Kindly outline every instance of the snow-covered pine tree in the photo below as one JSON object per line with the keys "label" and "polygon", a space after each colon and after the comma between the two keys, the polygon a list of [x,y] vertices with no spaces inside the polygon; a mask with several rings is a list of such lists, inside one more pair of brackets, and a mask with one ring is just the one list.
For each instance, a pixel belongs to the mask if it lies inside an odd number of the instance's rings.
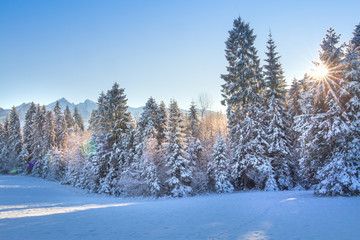
{"label": "snow-covered pine tree", "polygon": [[186,116],[185,136],[186,144],[185,156],[189,163],[190,169],[192,173],[192,187],[194,192],[203,192],[206,187],[207,183],[207,178],[206,174],[207,162],[205,163],[203,155],[204,149],[201,143],[200,138],[200,123],[199,114],[195,104],[195,102],[191,102],[190,106],[189,111]]}
{"label": "snow-covered pine tree", "polygon": [[343,53],[342,46],[338,47],[340,35],[337,35],[331,27],[327,33],[320,47],[319,56],[320,62],[314,64],[317,66],[322,66],[326,67],[328,72],[325,76],[319,77],[313,77],[313,89],[309,89],[313,99],[314,99],[312,112],[309,118],[305,129],[302,129],[302,157],[300,160],[300,166],[304,177],[310,185],[315,185],[323,180],[319,177],[324,174],[318,172],[328,163],[332,161],[333,157],[337,155],[336,145],[344,143],[344,139],[338,137],[345,131],[347,127],[345,122],[347,117],[343,113],[343,99],[340,97],[344,78],[343,72],[344,70],[342,62]]}
{"label": "snow-covered pine tree", "polygon": [[75,124],[80,131],[84,131],[85,130],[84,123],[82,116],[79,114],[78,109],[76,106],[74,110],[74,115],[73,115],[75,123]]}
{"label": "snow-covered pine tree", "polygon": [[189,112],[187,115],[187,124],[185,129],[187,144],[186,152],[186,156],[191,166],[195,167],[195,166],[199,164],[200,156],[203,149],[203,148],[199,139],[200,137],[200,124],[199,115],[194,102],[192,102],[190,107]]}
{"label": "snow-covered pine tree", "polygon": [[298,116],[302,114],[301,105],[300,106],[301,96],[301,87],[299,82],[300,81],[295,78],[294,78],[288,92],[287,104],[291,122],[293,126],[293,124],[295,116]]}
{"label": "snow-covered pine tree", "polygon": [[146,103],[142,113],[137,123],[137,127],[135,135],[136,152],[134,164],[131,166],[131,170],[134,176],[137,180],[142,185],[142,190],[143,194],[148,195],[153,195],[158,196],[160,192],[160,185],[159,180],[157,174],[157,167],[155,163],[158,157],[158,148],[157,143],[159,143],[158,134],[157,130],[159,125],[158,118],[158,106],[154,98],[150,97]]}
{"label": "snow-covered pine tree", "polygon": [[263,115],[262,102],[265,84],[262,74],[260,63],[254,43],[256,37],[253,33],[253,30],[240,17],[234,20],[233,29],[229,31],[229,36],[226,42],[226,58],[228,62],[227,70],[228,74],[220,75],[225,82],[222,86],[222,95],[224,99],[221,103],[227,106],[227,112],[232,163],[232,175],[235,180],[234,188],[257,188],[261,189],[266,188],[266,183],[273,179],[272,171],[270,161],[266,155],[266,150],[268,147],[265,130],[263,124]]}
{"label": "snow-covered pine tree", "polygon": [[47,152],[44,147],[45,143],[44,139],[44,135],[45,131],[44,131],[46,120],[46,111],[45,107],[41,108],[38,104],[37,109],[35,114],[33,117],[33,129],[34,133],[33,138],[33,143],[31,147],[30,156],[32,160],[31,166],[35,166],[32,170],[32,174],[38,176],[43,176],[44,158]]}
{"label": "snow-covered pine tree", "polygon": [[255,36],[251,27],[240,18],[234,19],[233,29],[229,31],[229,37],[225,43],[226,45],[226,58],[228,62],[227,71],[229,73],[221,75],[221,78],[226,82],[222,86],[222,95],[225,99],[221,101],[223,105],[227,106],[227,113],[231,148],[235,149],[238,144],[237,140],[239,136],[238,135],[237,127],[248,111],[252,103],[259,100],[259,92],[265,82],[262,79],[260,64],[257,54],[257,51],[254,46]]}
{"label": "snow-covered pine tree", "polygon": [[104,127],[107,144],[110,148],[107,164],[105,166],[106,175],[104,179],[101,179],[101,192],[107,193],[111,193],[112,189],[116,183],[120,175],[125,162],[122,156],[127,155],[126,143],[127,135],[132,124],[131,114],[126,110],[128,109],[126,96],[123,88],[119,88],[119,84],[115,83],[110,91],[109,89],[104,97],[105,102],[104,115],[100,120],[100,125]]}
{"label": "snow-covered pine tree", "polygon": [[[3,154],[3,151],[7,144],[7,132],[6,134],[4,126],[1,121],[0,122],[0,174],[3,170],[4,165],[5,167],[5,156],[1,155]],[[5,151],[4,152],[5,154]]]}
{"label": "snow-covered pine tree", "polygon": [[265,109],[258,103],[257,103],[250,107],[246,117],[241,123],[241,128],[239,128],[239,144],[232,155],[236,157],[235,159],[242,159],[239,161],[233,161],[231,168],[232,178],[239,189],[245,188],[248,189],[256,188],[254,189],[276,190],[277,186],[273,169],[271,163],[271,159],[268,157],[267,150],[269,146],[267,139],[266,127],[263,120]]}
{"label": "snow-covered pine tree", "polygon": [[315,98],[314,89],[314,83],[309,75],[305,74],[303,78],[299,80],[300,88],[300,98],[301,114],[293,117],[293,122],[294,120],[291,130],[294,132],[295,146],[297,149],[298,160],[299,168],[299,177],[298,183],[302,185],[307,188],[311,187],[311,184],[309,180],[308,176],[312,176],[312,178],[315,176],[314,173],[315,166],[312,165],[313,163],[310,158],[303,158],[307,153],[304,149],[306,148],[307,138],[310,137],[309,134],[305,134],[309,129],[314,111],[314,96]]}
{"label": "snow-covered pine tree", "polygon": [[36,113],[36,105],[32,102],[25,116],[25,123],[23,129],[23,138],[24,146],[29,154],[29,157],[27,160],[29,163],[32,159],[30,157],[31,156],[30,153],[32,152],[32,148],[34,141],[35,130],[34,127],[34,116]]}
{"label": "snow-covered pine tree", "polygon": [[187,121],[186,132],[187,138],[191,138],[198,139],[200,138],[200,122],[198,110],[197,110],[195,102],[191,102],[191,103],[188,114],[187,115]]}
{"label": "snow-covered pine tree", "polygon": [[213,152],[213,161],[209,162],[208,168],[208,172],[211,184],[214,188],[216,192],[222,193],[227,192],[233,192],[234,188],[231,182],[230,171],[230,160],[227,156],[227,150],[225,142],[223,138],[220,135],[217,139],[217,143],[214,145]]}
{"label": "snow-covered pine tree", "polygon": [[42,176],[48,179],[60,181],[64,175],[65,165],[64,160],[63,162],[62,152],[57,150],[58,149],[51,148],[53,149],[48,150],[46,154],[43,159],[44,164],[43,168],[43,172]]}
{"label": "snow-covered pine tree", "polygon": [[357,26],[356,24],[353,34],[353,38],[351,39],[351,43],[353,46],[353,48],[358,50],[359,52],[360,50],[360,22]]}
{"label": "snow-covered pine tree", "polygon": [[167,112],[165,103],[162,101],[161,101],[158,109],[157,116],[156,124],[157,134],[158,146],[160,147],[164,142],[166,138],[167,119]]}
{"label": "snow-covered pine tree", "polygon": [[59,102],[60,101],[57,101],[53,109],[53,111],[55,115],[56,116],[62,114],[61,108]]}
{"label": "snow-covered pine tree", "polygon": [[7,115],[4,123],[3,130],[2,138],[3,140],[3,146],[1,150],[0,148],[0,172],[3,173],[7,173],[9,170],[10,169],[9,162],[8,160],[11,152],[9,147],[9,143],[10,125],[10,120],[9,115]]}
{"label": "snow-covered pine tree", "polygon": [[281,64],[279,60],[280,57],[276,51],[276,46],[270,33],[267,45],[267,50],[266,55],[267,55],[264,74],[267,88],[265,97],[266,109],[265,116],[266,132],[268,136],[267,140],[269,144],[269,149],[267,150],[267,154],[271,161],[277,184],[276,190],[278,187],[280,190],[289,189],[294,186],[293,176],[295,171],[295,162],[292,161],[293,157],[291,153],[292,146],[288,134],[288,128],[290,127],[289,116],[287,113],[285,104],[286,90],[286,85]]}
{"label": "snow-covered pine tree", "polygon": [[8,162],[8,166],[10,167],[9,171],[10,170],[25,166],[25,162],[22,162],[25,160],[22,155],[19,154],[22,152],[23,143],[20,124],[20,121],[18,113],[15,107],[13,107],[10,113],[10,120],[8,140],[8,148],[10,153],[7,160]]}
{"label": "snow-covered pine tree", "polygon": [[74,130],[75,125],[75,121],[71,113],[69,106],[66,106],[64,113],[65,120],[67,128],[68,133],[69,132]]}
{"label": "snow-covered pine tree", "polygon": [[[323,167],[318,172],[318,178],[320,182],[316,188],[315,194],[336,196],[337,195],[360,195],[360,158],[359,154],[360,150],[360,49],[356,46],[357,36],[355,29],[353,38],[348,45],[343,65],[346,66],[345,80],[341,85],[344,91],[339,91],[339,100],[331,102],[329,112],[332,118],[330,132],[327,136],[334,142],[332,151],[330,157],[325,163]],[[343,105],[339,106],[333,103],[341,102]]]}
{"label": "snow-covered pine tree", "polygon": [[84,178],[85,186],[83,186],[93,192],[99,192],[101,187],[100,182],[106,175],[108,171],[108,164],[109,158],[111,154],[111,146],[109,146],[106,137],[107,132],[110,131],[107,120],[105,114],[107,106],[106,98],[104,92],[102,92],[99,97],[97,103],[97,109],[92,112],[92,116],[90,120],[90,128],[93,132],[91,141],[96,149],[95,153],[88,157],[88,161],[85,167],[86,170]]}
{"label": "snow-covered pine tree", "polygon": [[67,132],[67,124],[64,116],[62,112],[58,100],[53,110],[55,115],[55,130],[56,136],[55,141],[58,149],[60,150],[66,148],[66,143],[68,135]]}
{"label": "snow-covered pine tree", "polygon": [[45,106],[42,107],[41,114],[42,114],[41,119],[45,119],[41,127],[43,132],[41,137],[42,145],[41,143],[42,149],[42,157],[41,161],[43,166],[42,172],[42,176],[45,178],[59,180],[63,174],[65,166],[63,161],[61,151],[56,150],[55,136],[56,138],[55,129],[55,120],[52,111],[46,111]]}
{"label": "snow-covered pine tree", "polygon": [[166,163],[168,178],[166,181],[168,188],[169,194],[174,197],[180,197],[187,196],[192,193],[191,182],[192,174],[190,170],[188,160],[185,158],[183,141],[184,131],[183,121],[182,114],[178,107],[176,100],[171,100],[169,110],[169,115],[168,124],[166,136]]}
{"label": "snow-covered pine tree", "polygon": [[[148,139],[153,138],[153,139],[157,138],[157,131],[156,127],[157,121],[158,106],[154,98],[150,97],[146,103],[142,113],[137,123],[136,140],[137,144],[142,146],[138,147],[142,148],[143,143]],[[143,149],[139,149],[139,151],[137,150],[138,151],[140,157],[142,154],[142,150]]]}
{"label": "snow-covered pine tree", "polygon": [[56,138],[55,129],[55,120],[52,111],[46,111],[45,120],[43,128],[44,132],[44,136],[43,137],[44,143],[43,148],[44,146],[44,151],[48,152],[47,151],[56,147],[55,138]]}
{"label": "snow-covered pine tree", "polygon": [[0,156],[1,158],[1,153],[3,148],[5,145],[5,140],[6,142],[5,136],[5,132],[3,123],[0,120]]}
{"label": "snow-covered pine tree", "polygon": [[299,158],[299,149],[300,145],[299,140],[299,133],[295,131],[296,127],[296,118],[297,118],[303,114],[302,109],[301,102],[302,104],[302,88],[300,84],[300,81],[295,78],[294,78],[291,85],[287,95],[287,109],[289,116],[290,126],[288,130],[288,135],[291,142],[292,148],[292,152],[294,155],[294,157],[297,161]]}

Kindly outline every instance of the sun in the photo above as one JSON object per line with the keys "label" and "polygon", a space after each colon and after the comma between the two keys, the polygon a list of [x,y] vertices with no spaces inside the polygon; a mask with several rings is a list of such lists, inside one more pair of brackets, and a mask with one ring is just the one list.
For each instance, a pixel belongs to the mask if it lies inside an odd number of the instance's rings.
{"label": "sun", "polygon": [[319,80],[323,80],[327,78],[329,74],[329,70],[327,66],[323,64],[319,64],[312,69],[310,74],[313,79]]}

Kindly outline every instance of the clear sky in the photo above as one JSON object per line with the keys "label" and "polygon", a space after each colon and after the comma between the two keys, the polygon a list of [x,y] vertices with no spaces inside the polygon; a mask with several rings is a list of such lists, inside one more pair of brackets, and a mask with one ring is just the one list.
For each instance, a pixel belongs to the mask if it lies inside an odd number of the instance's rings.
{"label": "clear sky", "polygon": [[250,24],[257,36],[256,45],[260,58],[264,59],[268,34],[270,29],[277,46],[288,83],[295,77],[301,78],[311,67],[311,61],[316,59],[319,46],[328,28],[333,27],[337,33],[342,34],[342,41],[347,41],[351,38],[353,30],[360,21],[360,0],[325,1],[308,0],[296,1],[256,1],[167,0],[162,1],[78,0],[0,0],[0,107],[7,108],[31,101],[42,104],[47,104],[65,96],[70,102],[78,103],[88,99],[96,101],[101,91],[107,91],[116,81],[124,89],[128,99],[128,104],[133,107],[143,106],[150,96],[168,103],[171,98],[177,100],[181,108],[188,108],[192,99],[196,99],[202,91],[212,96],[214,103],[212,109],[216,110],[221,109],[220,74],[226,73],[226,61],[224,55],[225,42],[234,19],[239,16]]}

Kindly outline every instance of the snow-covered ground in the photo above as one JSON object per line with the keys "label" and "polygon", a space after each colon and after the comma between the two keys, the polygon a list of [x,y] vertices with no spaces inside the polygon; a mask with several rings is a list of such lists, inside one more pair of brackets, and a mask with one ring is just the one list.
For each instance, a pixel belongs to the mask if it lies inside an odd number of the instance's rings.
{"label": "snow-covered ground", "polygon": [[248,192],[229,194],[201,196],[178,199],[131,199],[117,198],[87,193],[78,189],[37,178],[21,176],[0,176],[0,240],[22,239],[50,240],[61,239],[119,239],[123,240],[132,239],[243,239],[327,239],[339,239],[356,240],[360,239],[360,197],[341,197],[323,198],[314,197],[311,191],[267,192]]}

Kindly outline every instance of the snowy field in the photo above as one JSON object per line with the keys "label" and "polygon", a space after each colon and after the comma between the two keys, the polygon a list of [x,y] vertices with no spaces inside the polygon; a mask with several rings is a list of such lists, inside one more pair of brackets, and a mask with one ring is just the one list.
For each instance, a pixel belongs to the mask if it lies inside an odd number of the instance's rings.
{"label": "snowy field", "polygon": [[339,239],[356,240],[360,239],[360,197],[345,197],[317,198],[309,191],[271,192],[250,192],[220,195],[212,195],[178,199],[132,199],[116,198],[94,194],[90,194],[78,189],[37,178],[21,176],[8,176],[0,175],[0,240],[17,240],[34,239],[38,240],[73,239],[167,239],[171,240],[180,239],[295,239]]}

